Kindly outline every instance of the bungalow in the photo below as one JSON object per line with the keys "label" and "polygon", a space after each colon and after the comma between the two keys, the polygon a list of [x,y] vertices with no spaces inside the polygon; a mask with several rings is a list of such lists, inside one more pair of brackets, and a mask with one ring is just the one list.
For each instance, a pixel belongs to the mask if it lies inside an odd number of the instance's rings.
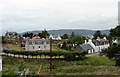
{"label": "bungalow", "polygon": [[83,44],[78,46],[74,49],[77,51],[88,51],[88,53],[93,53],[94,48],[89,44]]}
{"label": "bungalow", "polygon": [[50,46],[49,41],[48,39],[29,39],[26,41],[25,48],[27,51],[45,51],[50,50]]}

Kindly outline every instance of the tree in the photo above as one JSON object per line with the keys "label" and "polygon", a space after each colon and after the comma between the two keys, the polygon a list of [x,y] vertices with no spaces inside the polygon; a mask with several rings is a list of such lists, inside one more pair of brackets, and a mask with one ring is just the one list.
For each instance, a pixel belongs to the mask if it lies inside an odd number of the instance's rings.
{"label": "tree", "polygon": [[74,37],[75,36],[74,32],[72,32],[71,37]]}
{"label": "tree", "polygon": [[41,37],[42,37],[42,33],[38,33],[38,36]]}
{"label": "tree", "polygon": [[97,30],[94,34],[93,37],[94,35],[94,39],[97,39],[97,37],[103,38],[103,34],[102,36],[101,31]]}
{"label": "tree", "polygon": [[103,34],[102,37],[104,37],[108,38],[109,37],[105,34]]}
{"label": "tree", "polygon": [[120,25],[110,30],[110,34],[109,35],[113,37],[120,37]]}
{"label": "tree", "polygon": [[42,38],[46,38],[49,37],[50,34],[45,30],[43,31],[42,32],[41,38],[42,36]]}
{"label": "tree", "polygon": [[68,34],[63,34],[65,35],[61,36],[62,39],[68,39]]}
{"label": "tree", "polygon": [[[107,49],[102,51],[102,53],[106,54],[108,58],[113,59],[114,58],[116,62],[117,63],[115,64],[120,66],[120,45],[117,45],[113,46]],[[119,64],[118,62],[119,60]],[[118,57],[118,55],[119,55],[119,56]]]}
{"label": "tree", "polygon": [[24,32],[23,37],[26,37],[24,38],[28,37],[28,32],[26,33],[25,34]]}
{"label": "tree", "polygon": [[120,40],[120,25],[116,27],[112,29],[111,29],[108,37],[110,44],[112,44],[112,40],[118,38],[116,39]]}
{"label": "tree", "polygon": [[32,38],[33,37],[33,33],[27,33],[29,32],[25,33],[24,32],[23,37],[27,38],[25,37],[28,37]]}
{"label": "tree", "polygon": [[68,50],[68,47],[66,42],[63,42],[62,49]]}
{"label": "tree", "polygon": [[84,43],[85,37],[83,36],[75,36],[71,38],[68,40],[69,45],[70,44],[78,44],[76,45],[83,44]]}

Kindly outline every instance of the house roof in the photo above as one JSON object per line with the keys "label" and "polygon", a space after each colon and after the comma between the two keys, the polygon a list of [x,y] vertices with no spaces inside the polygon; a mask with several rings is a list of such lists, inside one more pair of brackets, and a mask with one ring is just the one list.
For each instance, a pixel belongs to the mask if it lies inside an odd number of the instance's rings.
{"label": "house roof", "polygon": [[49,40],[47,39],[29,39],[28,41],[28,45],[32,45],[33,43],[36,44],[45,44],[43,43],[49,44]]}
{"label": "house roof", "polygon": [[93,42],[95,46],[104,45],[105,42],[109,42],[110,41],[103,39],[99,39],[101,40],[95,40],[91,41]]}
{"label": "house roof", "polygon": [[39,39],[41,37],[37,36],[35,37],[31,38],[33,39]]}
{"label": "house roof", "polygon": [[89,44],[83,44],[79,46],[83,48],[82,49],[86,51],[87,50],[92,50],[94,48]]}

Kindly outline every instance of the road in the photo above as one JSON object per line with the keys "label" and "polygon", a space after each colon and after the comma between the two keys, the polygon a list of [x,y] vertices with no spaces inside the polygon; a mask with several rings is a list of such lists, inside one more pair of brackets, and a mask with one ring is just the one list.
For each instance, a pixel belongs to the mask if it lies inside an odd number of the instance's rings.
{"label": "road", "polygon": [[86,55],[87,56],[98,56],[99,54],[99,52],[95,53],[94,53]]}

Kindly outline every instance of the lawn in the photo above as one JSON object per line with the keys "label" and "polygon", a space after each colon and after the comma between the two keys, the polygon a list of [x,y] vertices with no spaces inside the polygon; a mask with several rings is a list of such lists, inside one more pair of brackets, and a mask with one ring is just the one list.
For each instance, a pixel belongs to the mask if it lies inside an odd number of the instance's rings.
{"label": "lawn", "polygon": [[[115,66],[115,61],[110,60],[106,57],[96,56],[92,57],[87,57],[86,60],[82,61],[69,61],[54,59],[53,62],[53,70],[52,74],[57,75],[118,75],[120,72],[120,67]],[[43,75],[50,74],[49,65],[49,60],[47,59],[23,59],[25,62],[26,69],[27,68],[29,68],[30,72],[29,71],[30,75],[36,74],[36,76],[39,69],[40,65],[42,65],[41,72],[40,70],[40,75]],[[3,75],[16,74],[17,70],[18,72],[18,66],[19,68],[22,59],[19,58],[15,58],[11,57],[3,56]]]}
{"label": "lawn", "polygon": [[19,47],[18,44],[4,44],[4,47],[8,47],[14,49],[12,50],[22,51],[20,50],[24,51],[22,47],[21,49],[20,45]]}
{"label": "lawn", "polygon": [[[7,46],[13,49],[14,50],[20,51],[21,49],[21,47],[18,46],[18,44],[5,44],[4,46],[6,47]],[[65,50],[60,48],[55,44],[52,45],[52,50],[55,51],[67,51]],[[23,48],[22,49],[22,51],[24,51]]]}

